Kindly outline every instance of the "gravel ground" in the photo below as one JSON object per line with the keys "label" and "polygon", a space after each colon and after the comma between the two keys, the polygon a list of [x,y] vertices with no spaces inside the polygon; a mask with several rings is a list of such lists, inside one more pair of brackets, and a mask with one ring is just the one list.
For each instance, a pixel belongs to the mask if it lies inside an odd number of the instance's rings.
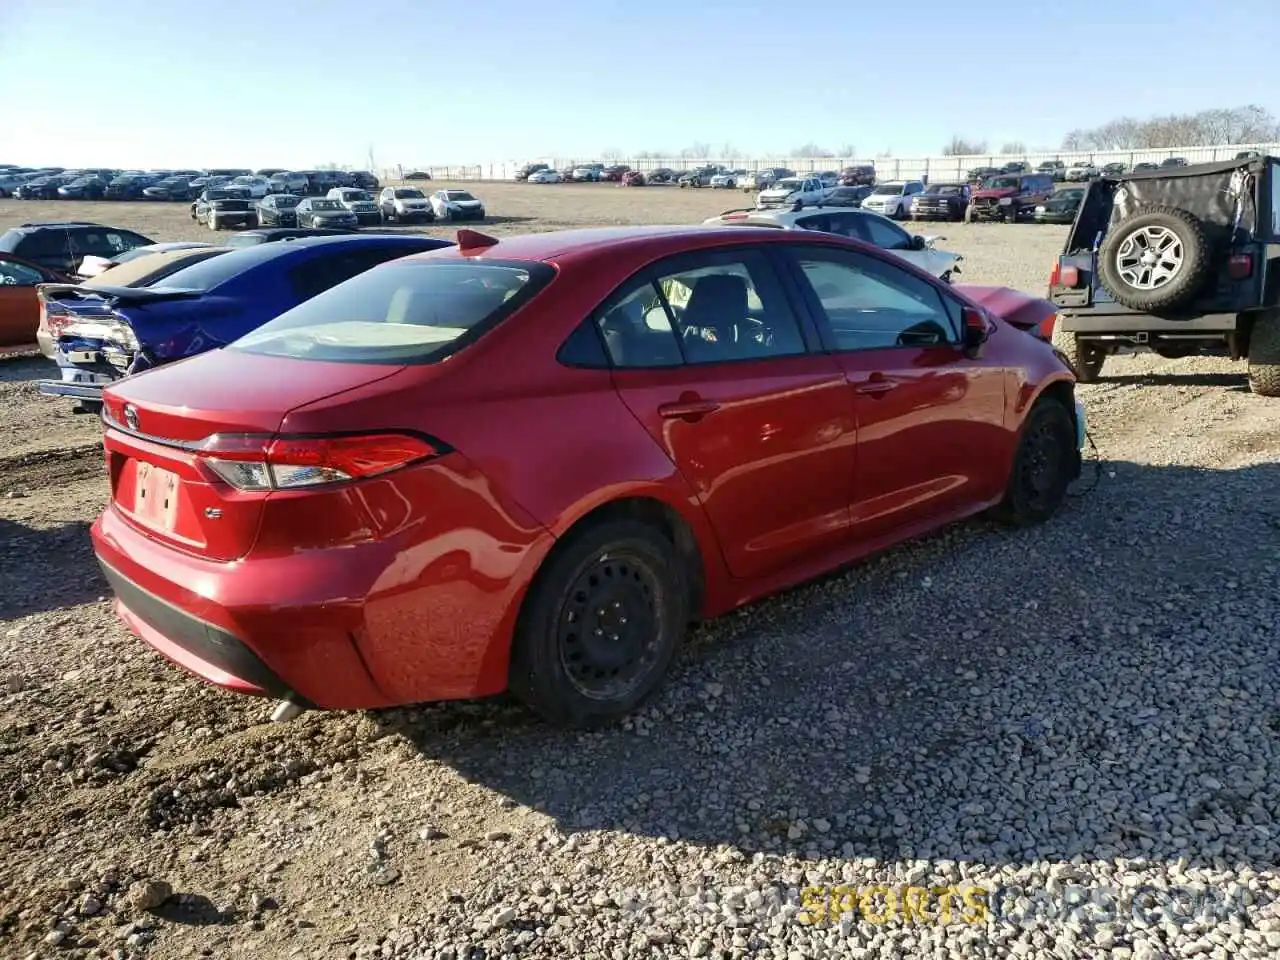
{"label": "gravel ground", "polygon": [[[1097,957],[1276,957],[1280,947],[1280,693],[1276,693],[1280,501],[1280,448],[1274,404],[1248,394],[1241,367],[1222,361],[1132,357],[1110,361],[1104,382],[1081,389],[1101,459],[1066,510],[1047,526],[1022,532],[970,522],[701,628],[653,705],[617,730],[575,735],[548,730],[504,699],[366,714],[305,715],[289,725],[266,724],[264,704],[216,692],[169,667],[115,624],[84,533],[105,496],[96,423],[34,393],[44,360],[0,360],[0,578],[0,955],[7,957],[390,957],[476,960],[500,957]],[[486,184],[479,192],[510,232],[585,223],[685,221],[738,203],[712,192]],[[944,225],[945,245],[966,255],[967,279],[1042,290],[1061,228]],[[91,216],[170,239],[203,235],[170,206],[0,203],[0,225],[47,216]]]}

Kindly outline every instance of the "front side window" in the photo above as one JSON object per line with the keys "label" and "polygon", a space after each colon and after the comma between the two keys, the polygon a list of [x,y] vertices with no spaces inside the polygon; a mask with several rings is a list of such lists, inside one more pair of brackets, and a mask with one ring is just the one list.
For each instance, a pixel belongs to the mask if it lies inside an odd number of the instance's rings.
{"label": "front side window", "polygon": [[911,248],[911,239],[908,233],[889,220],[876,216],[868,216],[862,218],[868,242],[885,249],[892,250],[905,250]]}
{"label": "front side window", "polygon": [[941,294],[928,283],[887,263],[849,251],[813,249],[796,253],[799,265],[825,318],[836,350],[849,351],[936,346],[958,342],[958,333]]}
{"label": "front side window", "polygon": [[612,362],[617,366],[663,366],[737,361],[796,355],[806,352],[798,321],[768,260],[757,250],[692,255],[680,258],[676,264],[654,268],[645,281],[638,281],[607,302],[597,317]]}
{"label": "front side window", "polygon": [[540,263],[464,263],[441,261],[394,263],[368,270],[315,296],[231,344],[230,349],[266,355],[337,362],[402,364],[431,362],[451,354],[535,296],[555,273],[551,267]]}

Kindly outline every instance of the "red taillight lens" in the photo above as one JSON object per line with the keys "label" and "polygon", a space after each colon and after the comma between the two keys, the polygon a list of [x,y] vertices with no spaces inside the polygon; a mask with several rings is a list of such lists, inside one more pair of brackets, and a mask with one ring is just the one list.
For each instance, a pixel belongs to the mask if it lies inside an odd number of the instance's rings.
{"label": "red taillight lens", "polygon": [[1250,253],[1232,254],[1228,260],[1228,274],[1231,280],[1236,281],[1247,279],[1252,275],[1253,259]]}
{"label": "red taillight lens", "polygon": [[348,436],[307,437],[272,437],[267,435],[221,434],[210,437],[200,445],[197,451],[200,460],[216,477],[241,490],[281,490],[307,488],[377,476],[442,454],[445,450],[430,441],[410,434],[383,433]]}

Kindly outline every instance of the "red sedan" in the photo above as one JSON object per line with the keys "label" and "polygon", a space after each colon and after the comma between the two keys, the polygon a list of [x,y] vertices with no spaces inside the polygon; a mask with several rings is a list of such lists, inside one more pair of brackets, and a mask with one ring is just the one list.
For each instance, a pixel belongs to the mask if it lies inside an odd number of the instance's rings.
{"label": "red sedan", "polygon": [[611,721],[631,710],[661,683],[691,619],[712,617],[914,536],[991,508],[1018,524],[1049,519],[1079,473],[1084,424],[1071,370],[1050,345],[1028,333],[1049,305],[1007,290],[968,295],[875,248],[832,234],[714,226],[593,229],[496,239],[463,229],[458,246],[381,265],[293,309],[226,348],[120,381],[104,393],[111,500],[91,534],[124,622],[161,653],[218,686],[283,699],[279,716],[301,708],[370,708],[512,691],[545,717],[577,726]]}

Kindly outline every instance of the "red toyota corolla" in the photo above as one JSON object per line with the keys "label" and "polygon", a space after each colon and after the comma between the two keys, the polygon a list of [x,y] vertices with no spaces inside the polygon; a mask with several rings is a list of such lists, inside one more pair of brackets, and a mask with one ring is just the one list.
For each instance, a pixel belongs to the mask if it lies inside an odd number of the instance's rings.
{"label": "red toyota corolla", "polygon": [[277,716],[305,708],[369,708],[512,691],[546,718],[586,726],[621,717],[661,683],[690,620],[711,617],[895,543],[991,507],[1018,524],[1048,519],[1079,472],[1084,425],[1071,370],[1050,345],[1028,333],[1053,307],[1010,290],[946,285],[873,247],[822,233],[713,227],[602,228],[497,239],[461,230],[458,246],[381,265],[291,310],[228,347],[120,381],[103,394],[111,501],[91,533],[124,622],[162,654],[218,686],[284,700]]}

